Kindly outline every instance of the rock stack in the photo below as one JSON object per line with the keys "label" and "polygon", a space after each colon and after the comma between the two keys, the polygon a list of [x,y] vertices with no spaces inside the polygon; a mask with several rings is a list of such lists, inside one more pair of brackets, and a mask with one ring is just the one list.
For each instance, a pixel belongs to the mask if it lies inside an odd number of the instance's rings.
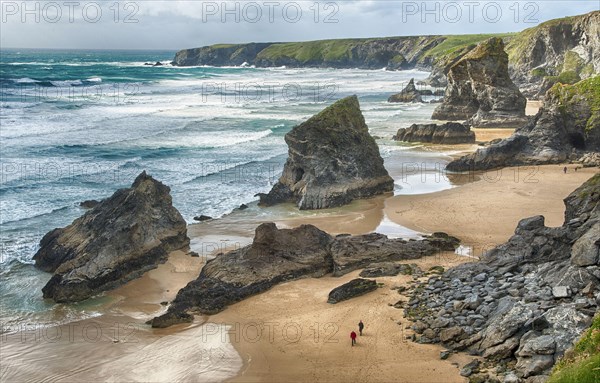
{"label": "rock stack", "polygon": [[384,167],[382,158],[375,140],[370,136],[356,96],[351,96],[338,101],[310,119],[292,129],[285,137],[289,150],[289,155],[281,177],[268,194],[259,194],[261,205],[268,206],[284,202],[295,202],[300,209],[321,209],[339,206],[349,203],[353,200],[385,193],[393,190],[393,180]]}
{"label": "rock stack", "polygon": [[448,83],[443,102],[434,111],[432,118],[440,120],[461,121],[467,120],[467,122],[475,127],[520,127],[528,121],[525,115],[526,99],[520,92],[517,86],[511,81],[508,71],[508,57],[504,49],[503,39],[498,38],[492,38],[480,44],[451,66],[447,75]]}
{"label": "rock stack", "polygon": [[74,302],[86,299],[103,291],[109,290],[137,277],[167,260],[169,252],[188,247],[189,243],[186,222],[173,206],[169,188],[142,171],[130,188],[118,190],[110,197],[98,203],[69,226],[52,230],[42,238],[38,252],[34,255],[35,267],[54,274],[43,290],[44,298],[50,298],[57,302]]}

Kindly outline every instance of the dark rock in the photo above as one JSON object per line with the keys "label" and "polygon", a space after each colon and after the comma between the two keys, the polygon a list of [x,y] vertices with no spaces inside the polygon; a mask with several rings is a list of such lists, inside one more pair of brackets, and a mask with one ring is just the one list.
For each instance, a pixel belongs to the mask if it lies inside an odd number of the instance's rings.
{"label": "dark rock", "polygon": [[[420,241],[411,241],[407,242],[401,239],[390,239],[384,235],[376,233],[364,235],[340,238],[336,239],[331,245],[331,252],[334,264],[333,273],[334,276],[340,276],[357,269],[368,265],[374,263],[397,261],[420,258],[424,256],[435,254],[442,250],[454,250],[459,244],[459,240],[451,236],[424,239]],[[399,270],[402,271],[402,265]]]}
{"label": "dark rock", "polygon": [[561,163],[573,158],[582,158],[586,153],[595,152],[600,152],[600,113],[591,105],[595,102],[590,94],[600,92],[600,75],[570,86],[557,85],[548,91],[543,106],[533,120],[516,130],[512,136],[497,143],[480,149],[473,153],[451,162],[446,166],[449,171],[466,171],[485,170],[509,166],[534,165]]}
{"label": "dark rock", "polygon": [[370,265],[363,270],[359,275],[359,276],[367,278],[371,278],[387,276],[395,276],[399,274],[408,275],[415,275],[423,273],[418,266],[414,264],[399,264],[388,262],[383,262],[376,264]]}
{"label": "dark rock", "polygon": [[440,352],[440,358],[441,360],[445,360],[448,359],[451,354],[451,351],[447,350],[443,350],[441,351]]}
{"label": "dark rock", "polygon": [[414,83],[414,79],[411,79],[409,83],[400,93],[393,95],[388,98],[388,102],[393,103],[419,103],[423,102],[421,97],[421,93],[417,90]]}
{"label": "dark rock", "polygon": [[407,128],[401,128],[393,138],[395,141],[417,142],[421,142],[437,144],[452,144],[475,143],[475,133],[471,131],[469,127],[459,123],[449,122],[442,125],[434,124],[414,124]]}
{"label": "dark rock", "polygon": [[95,200],[87,200],[80,203],[80,207],[87,209],[91,209],[97,206],[100,202],[101,201]]}
{"label": "dark rock", "polygon": [[307,121],[293,128],[285,137],[289,150],[289,155],[280,179],[268,194],[259,194],[261,205],[268,206],[283,202],[295,202],[300,209],[320,209],[344,205],[355,199],[364,198],[392,191],[393,181],[385,168],[375,140],[370,136],[356,96],[351,96],[338,101]]}
{"label": "dark rock", "polygon": [[184,312],[168,312],[147,322],[149,324],[154,328],[166,328],[176,324],[187,323],[193,323],[194,316]]}
{"label": "dark rock", "polygon": [[452,66],[447,74],[448,82],[443,103],[435,109],[432,118],[442,120],[468,120],[474,127],[519,127],[527,121],[525,114],[526,99],[510,79],[508,71],[508,56],[504,50],[504,44],[501,38],[493,38],[481,43]]}
{"label": "dark rock", "polygon": [[66,227],[52,230],[42,238],[38,252],[33,257],[36,267],[42,270],[54,273],[50,280],[42,290],[45,298],[50,298],[57,302],[72,302],[84,300],[103,291],[109,290],[137,277],[167,260],[169,252],[188,247],[189,243],[186,223],[177,210],[173,207],[169,188],[142,171],[129,189],[121,189]]}
{"label": "dark rock", "polygon": [[238,210],[244,210],[248,209],[248,205],[245,204],[241,204],[238,208]]}
{"label": "dark rock", "polygon": [[462,327],[458,326],[453,326],[455,327],[446,328],[440,331],[440,333],[439,338],[441,342],[446,343],[450,341],[454,341],[457,342],[461,340],[465,334],[464,330]]}
{"label": "dark rock", "polygon": [[199,216],[195,216],[193,219],[196,221],[201,222],[210,220],[214,219],[212,217],[205,215],[201,215]]}
{"label": "dark rock", "polygon": [[371,280],[367,279],[358,278],[350,281],[332,290],[329,294],[327,302],[331,304],[335,304],[340,302],[346,300],[368,293],[377,289],[377,284],[375,280]]}
{"label": "dark rock", "polygon": [[373,263],[411,259],[433,254],[440,249],[458,245],[456,238],[441,234],[437,236],[419,241],[406,242],[398,239],[388,239],[385,235],[373,234],[358,236],[339,236],[335,238],[311,225],[304,225],[294,229],[278,229],[273,223],[265,223],[258,227],[252,244],[243,248],[222,254],[207,262],[198,278],[179,291],[168,312],[199,312],[205,314],[213,314],[224,309],[229,305],[250,296],[267,290],[279,283],[304,277],[319,277],[332,272],[339,276]]}
{"label": "dark rock", "polygon": [[[426,282],[418,282],[409,297],[409,304],[405,309],[405,316],[419,324],[418,329],[428,343],[443,342],[449,349],[481,354],[487,361],[508,367],[506,376],[522,376],[528,381],[544,381],[555,363],[589,325],[600,304],[600,294],[594,295],[595,288],[600,282],[596,274],[598,266],[578,266],[571,260],[576,248],[594,249],[599,239],[585,239],[600,221],[600,174],[597,174],[565,198],[565,221],[561,227],[545,227],[543,215],[521,220],[509,241],[487,252],[479,262],[466,263],[452,268],[437,277],[432,277]],[[475,373],[465,368],[465,374]],[[464,335],[455,337],[462,330]],[[506,296],[508,290],[512,296]],[[579,224],[573,225],[575,219]]]}

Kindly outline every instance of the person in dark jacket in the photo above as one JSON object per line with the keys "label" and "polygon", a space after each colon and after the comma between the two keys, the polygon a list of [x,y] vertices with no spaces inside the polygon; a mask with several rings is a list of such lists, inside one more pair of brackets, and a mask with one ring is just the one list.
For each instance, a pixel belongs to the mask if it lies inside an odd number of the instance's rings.
{"label": "person in dark jacket", "polygon": [[357,335],[356,332],[352,331],[350,335],[352,341],[352,345],[353,347],[356,343],[356,339]]}
{"label": "person in dark jacket", "polygon": [[363,328],[364,330],[364,325],[361,319],[358,324],[359,332],[360,336],[362,336]]}

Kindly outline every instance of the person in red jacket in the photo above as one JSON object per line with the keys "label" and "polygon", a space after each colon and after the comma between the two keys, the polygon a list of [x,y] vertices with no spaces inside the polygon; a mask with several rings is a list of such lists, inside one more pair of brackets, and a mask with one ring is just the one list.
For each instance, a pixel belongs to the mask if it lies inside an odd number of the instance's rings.
{"label": "person in red jacket", "polygon": [[352,341],[352,345],[353,347],[356,343],[356,339],[357,335],[356,332],[352,331],[350,335]]}

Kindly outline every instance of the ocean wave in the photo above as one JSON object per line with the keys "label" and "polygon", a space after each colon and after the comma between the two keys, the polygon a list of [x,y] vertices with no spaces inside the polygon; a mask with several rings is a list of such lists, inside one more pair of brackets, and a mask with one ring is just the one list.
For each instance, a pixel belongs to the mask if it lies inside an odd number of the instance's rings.
{"label": "ocean wave", "polygon": [[20,222],[24,222],[30,220],[39,218],[47,216],[54,214],[58,212],[65,211],[71,208],[73,206],[64,206],[56,208],[43,212],[33,215],[16,219],[3,221],[2,222],[3,225],[8,224]]}

